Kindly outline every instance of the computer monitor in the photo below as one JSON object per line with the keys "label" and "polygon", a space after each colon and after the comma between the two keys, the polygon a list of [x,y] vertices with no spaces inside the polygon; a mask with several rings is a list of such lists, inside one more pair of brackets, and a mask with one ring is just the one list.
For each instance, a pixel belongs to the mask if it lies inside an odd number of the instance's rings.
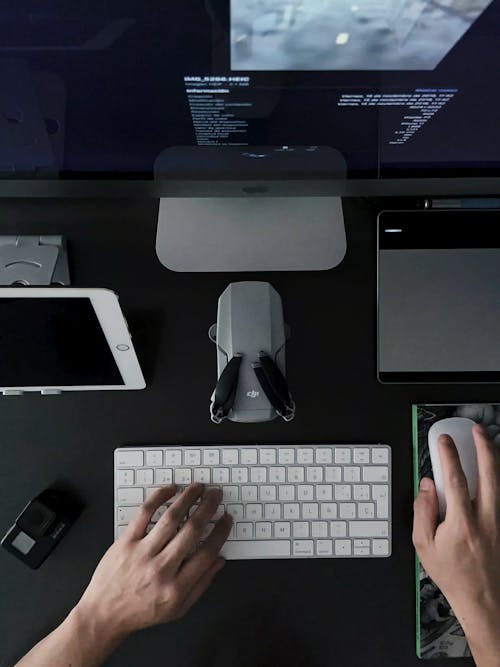
{"label": "computer monitor", "polygon": [[500,0],[184,0],[180,2],[125,0],[81,4],[73,0],[18,0],[15,9],[0,10],[0,168],[0,195],[80,193],[148,194],[161,197],[157,249],[161,261],[176,270],[229,270],[330,268],[343,258],[345,243],[340,195],[495,194],[500,182],[500,141],[498,122],[500,103]]}

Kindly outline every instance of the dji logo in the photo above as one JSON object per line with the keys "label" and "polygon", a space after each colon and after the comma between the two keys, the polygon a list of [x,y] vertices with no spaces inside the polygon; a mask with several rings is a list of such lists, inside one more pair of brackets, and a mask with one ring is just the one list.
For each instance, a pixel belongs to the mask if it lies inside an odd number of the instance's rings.
{"label": "dji logo", "polygon": [[255,390],[251,390],[246,393],[246,396],[253,399],[259,396],[260,394],[260,392]]}

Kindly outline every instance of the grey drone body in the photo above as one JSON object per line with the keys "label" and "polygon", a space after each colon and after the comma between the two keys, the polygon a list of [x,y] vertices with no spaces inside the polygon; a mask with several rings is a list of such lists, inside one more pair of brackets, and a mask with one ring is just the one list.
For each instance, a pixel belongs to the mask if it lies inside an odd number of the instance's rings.
{"label": "grey drone body", "polygon": [[217,346],[218,378],[234,356],[242,355],[237,387],[233,404],[226,418],[235,422],[263,422],[275,419],[277,414],[261,387],[257,378],[252,364],[258,360],[261,353],[266,353],[276,364],[284,377],[285,373],[285,355],[286,331],[281,298],[274,288],[268,282],[248,281],[229,284],[221,295],[218,302],[217,324],[210,328],[210,336]]}

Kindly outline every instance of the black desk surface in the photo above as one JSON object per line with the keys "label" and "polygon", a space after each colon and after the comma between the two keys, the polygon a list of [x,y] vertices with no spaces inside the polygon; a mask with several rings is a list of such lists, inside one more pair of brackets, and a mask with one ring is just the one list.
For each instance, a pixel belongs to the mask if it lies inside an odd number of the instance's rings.
{"label": "black desk surface", "polygon": [[[8,666],[57,624],[77,600],[99,559],[113,539],[113,449],[128,444],[264,442],[385,442],[392,446],[393,458],[393,556],[385,560],[229,561],[209,592],[183,621],[147,630],[128,639],[108,662],[111,667],[261,667],[406,666],[420,664],[415,654],[414,555],[411,543],[412,483],[411,402],[499,402],[495,386],[387,386],[376,380],[376,212],[388,203],[353,200],[344,201],[349,252],[341,265],[330,272],[259,274],[176,274],[163,268],[155,257],[156,201],[4,200],[0,202],[0,234],[29,233],[65,233],[71,248],[72,286],[111,288],[117,292],[131,329],[148,386],[141,392],[88,392],[51,396],[0,397],[0,530],[5,531],[29,498],[57,480],[78,492],[87,507],[78,522],[39,571],[31,571],[1,549],[0,556],[0,666]],[[206,330],[215,321],[217,298],[229,282],[241,279],[269,279],[281,294],[292,335],[287,352],[288,379],[298,406],[296,419],[288,425],[280,421],[258,425],[212,424],[207,414],[216,374],[216,354]],[[470,660],[454,660],[453,665],[471,664]],[[436,660],[434,666],[452,664]]]}

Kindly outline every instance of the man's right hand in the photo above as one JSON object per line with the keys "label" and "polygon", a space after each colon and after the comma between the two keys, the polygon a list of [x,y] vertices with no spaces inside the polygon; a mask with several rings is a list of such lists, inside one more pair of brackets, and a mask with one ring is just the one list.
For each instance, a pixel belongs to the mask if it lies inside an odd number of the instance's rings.
{"label": "man's right hand", "polygon": [[500,667],[500,454],[482,426],[474,425],[473,432],[478,461],[478,485],[477,498],[471,502],[466,480],[454,442],[448,435],[440,436],[439,449],[443,470],[447,508],[445,520],[439,524],[438,498],[433,481],[427,478],[421,479],[420,490],[414,504],[413,542],[424,568],[446,597],[463,628],[477,665],[481,667]]}

